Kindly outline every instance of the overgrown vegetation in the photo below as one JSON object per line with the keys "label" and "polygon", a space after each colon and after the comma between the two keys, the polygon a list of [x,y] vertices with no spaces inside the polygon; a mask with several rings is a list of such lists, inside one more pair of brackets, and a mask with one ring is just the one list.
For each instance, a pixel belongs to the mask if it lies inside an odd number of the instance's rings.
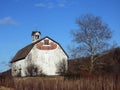
{"label": "overgrown vegetation", "polygon": [[42,70],[39,65],[39,68],[37,65],[31,64],[27,66],[26,71],[26,75],[30,77],[37,76],[43,76],[44,75]]}
{"label": "overgrown vegetation", "polygon": [[67,64],[66,60],[63,59],[63,60],[59,62],[56,66],[57,68],[57,72],[55,72],[59,74],[57,75],[60,75],[64,76],[67,72],[67,65],[65,64]]}
{"label": "overgrown vegetation", "polygon": [[[110,73],[120,73],[120,65],[119,60],[120,62],[120,56],[119,58],[120,54],[120,48],[118,47],[116,48],[114,48],[109,50],[105,52],[106,54],[101,55],[101,56],[100,58],[96,60],[94,67],[94,71],[93,74],[97,74]],[[69,72],[80,74],[80,73],[86,71],[84,72],[89,72],[89,68],[90,62],[89,58],[91,57],[81,57],[83,58],[78,58],[71,60],[69,60]]]}
{"label": "overgrown vegetation", "polygon": [[36,77],[20,78],[10,78],[4,77],[6,78],[0,78],[0,86],[9,87],[13,89],[14,90],[120,90],[120,79],[119,75],[110,74],[108,75],[100,75],[93,78],[94,77],[87,77],[76,79],[68,79],[64,80],[64,77],[45,77],[47,78],[40,77]]}

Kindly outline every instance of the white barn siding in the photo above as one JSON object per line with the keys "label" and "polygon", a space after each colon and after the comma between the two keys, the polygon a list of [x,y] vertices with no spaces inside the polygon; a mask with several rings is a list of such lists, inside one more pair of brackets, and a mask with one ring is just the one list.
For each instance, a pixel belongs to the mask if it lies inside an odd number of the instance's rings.
{"label": "white barn siding", "polygon": [[[65,60],[66,67],[66,71],[68,67],[68,63],[67,60],[68,58],[66,54],[58,43],[55,42],[48,38],[44,38],[44,39],[34,45],[30,51],[25,58],[25,59],[20,60],[13,62],[12,63],[12,76],[19,76],[20,73],[22,77],[27,76],[28,76],[27,69],[27,68],[30,64],[31,63],[36,66],[37,66],[38,70],[38,72],[42,70],[42,73],[46,75],[58,75],[58,66],[60,63],[61,62],[64,60]],[[39,45],[40,45],[41,41],[44,44],[44,40],[46,39],[49,40],[49,43],[53,43],[57,45],[57,47],[54,47],[47,50],[48,49],[41,49],[41,46],[40,48],[36,46]],[[45,46],[49,46],[51,45],[42,45]]]}
{"label": "white barn siding", "polygon": [[58,67],[57,69],[57,65],[60,64],[58,63],[64,59],[65,61],[66,59],[66,66],[67,64],[67,57],[64,53],[59,46],[55,49],[51,50],[40,50],[35,47],[37,46],[34,46],[30,53],[32,56],[32,62],[36,64],[35,65],[39,66],[40,69],[42,69],[43,73],[47,75],[57,75],[57,72],[56,74]]}
{"label": "white barn siding", "polygon": [[26,70],[25,72],[26,68],[26,64],[27,66],[26,59],[22,59],[22,60],[12,63],[12,76],[19,76],[19,75],[23,77],[26,76]]}

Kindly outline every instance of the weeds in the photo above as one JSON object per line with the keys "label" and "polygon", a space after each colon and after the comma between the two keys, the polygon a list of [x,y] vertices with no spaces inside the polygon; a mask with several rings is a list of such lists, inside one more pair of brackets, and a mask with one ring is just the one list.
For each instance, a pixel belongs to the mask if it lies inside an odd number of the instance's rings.
{"label": "weeds", "polygon": [[82,77],[78,79],[64,79],[64,77],[33,77],[17,78],[6,78],[8,77],[4,78],[0,78],[0,86],[1,86],[7,87],[14,88],[14,90],[120,90],[120,77],[119,75],[115,75],[113,74],[109,75],[105,74],[107,75],[101,75],[94,77],[90,78],[92,77],[85,78],[87,77]]}

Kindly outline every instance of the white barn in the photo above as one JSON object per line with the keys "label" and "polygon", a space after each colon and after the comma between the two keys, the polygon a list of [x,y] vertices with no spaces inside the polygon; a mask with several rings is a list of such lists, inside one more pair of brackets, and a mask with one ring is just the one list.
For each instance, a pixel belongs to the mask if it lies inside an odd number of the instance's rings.
{"label": "white barn", "polygon": [[[40,34],[42,34],[38,31],[33,31],[32,34],[32,43],[30,44],[18,51],[11,61],[11,68],[12,76],[19,76],[23,77],[28,76],[34,76],[43,74],[46,75],[57,75],[61,74],[58,72],[63,72],[68,69],[68,64],[67,59],[68,61],[68,56],[67,54],[58,42],[54,41],[54,40],[47,36],[41,39],[40,38]],[[64,69],[66,70],[63,70]]]}

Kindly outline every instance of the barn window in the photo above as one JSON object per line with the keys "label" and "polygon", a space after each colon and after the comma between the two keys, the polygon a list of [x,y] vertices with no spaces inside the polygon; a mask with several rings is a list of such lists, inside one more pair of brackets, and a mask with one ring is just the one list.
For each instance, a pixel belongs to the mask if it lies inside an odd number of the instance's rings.
{"label": "barn window", "polygon": [[18,70],[14,69],[15,72]]}
{"label": "barn window", "polygon": [[39,35],[35,35],[35,39],[39,39]]}
{"label": "barn window", "polygon": [[44,40],[44,45],[49,45],[49,40]]}

